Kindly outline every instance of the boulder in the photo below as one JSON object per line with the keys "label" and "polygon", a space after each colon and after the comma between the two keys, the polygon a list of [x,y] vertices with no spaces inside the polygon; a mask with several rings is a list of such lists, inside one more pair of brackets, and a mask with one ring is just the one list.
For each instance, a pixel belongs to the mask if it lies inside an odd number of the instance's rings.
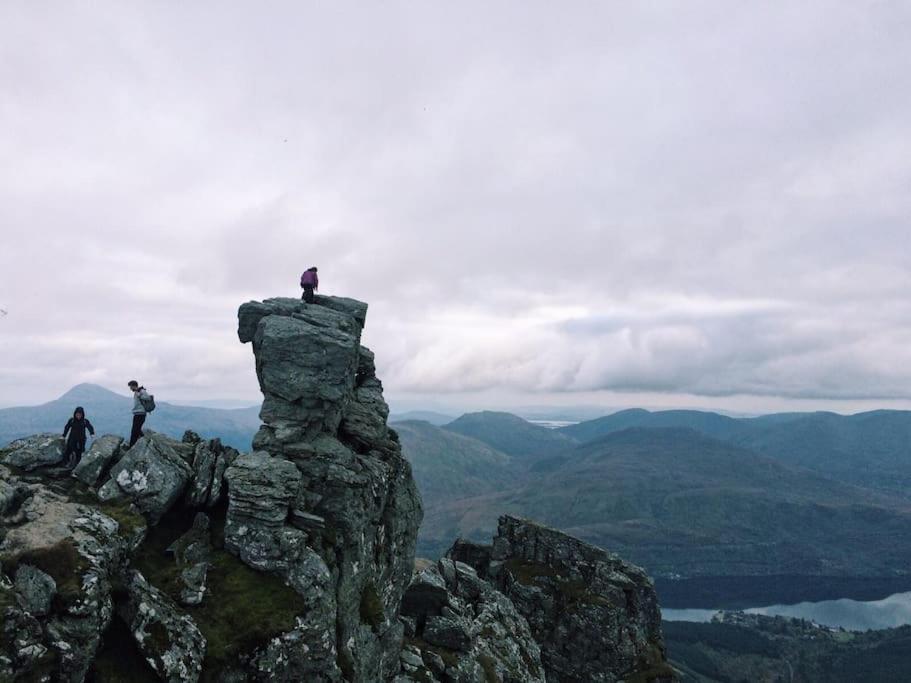
{"label": "boulder", "polygon": [[53,578],[39,569],[27,564],[20,564],[16,571],[15,578],[15,589],[18,594],[22,609],[35,616],[47,616],[51,610],[51,603],[57,589]]}
{"label": "boulder", "polygon": [[150,584],[140,572],[132,571],[128,577],[126,588],[128,599],[118,605],[118,613],[128,626],[137,646],[151,666],[162,680],[177,683],[193,683],[199,679],[207,644],[204,637],[190,616],[184,613],[162,592]]}
{"label": "boulder", "polygon": [[[186,503],[192,507],[213,507],[219,503],[222,497],[223,489],[223,479],[225,471],[239,454],[234,448],[224,447],[219,439],[204,441],[200,439],[192,444],[194,449],[192,463],[192,480],[186,494]],[[185,434],[184,440],[188,439]]]}
{"label": "boulder", "polygon": [[32,470],[42,467],[57,465],[62,463],[65,446],[65,440],[57,434],[40,434],[12,441],[7,446],[0,450],[0,462],[25,470]]}
{"label": "boulder", "polygon": [[98,491],[98,498],[104,502],[117,501],[131,501],[154,525],[180,499],[192,475],[192,469],[187,460],[188,453],[185,445],[157,433],[149,433],[138,441],[111,469],[109,479]]}
{"label": "boulder", "polygon": [[225,546],[250,566],[263,570],[288,569],[287,551],[303,533],[286,526],[291,502],[296,496],[301,477],[300,473],[293,463],[285,459],[272,457],[267,452],[255,452],[238,457],[226,472],[225,476],[229,489],[228,498],[229,502],[225,532]]}
{"label": "boulder", "polygon": [[415,574],[403,601],[403,613],[414,625],[409,640],[411,647],[402,651],[400,674],[408,680],[421,681],[469,681],[473,682],[498,681],[512,683],[545,682],[539,646],[534,640],[528,624],[508,599],[488,582],[480,578],[472,567],[444,558]]}
{"label": "boulder", "polygon": [[91,447],[82,457],[73,471],[73,476],[92,488],[115,461],[120,457],[122,445],[124,441],[122,437],[114,435],[105,435],[93,441]]}

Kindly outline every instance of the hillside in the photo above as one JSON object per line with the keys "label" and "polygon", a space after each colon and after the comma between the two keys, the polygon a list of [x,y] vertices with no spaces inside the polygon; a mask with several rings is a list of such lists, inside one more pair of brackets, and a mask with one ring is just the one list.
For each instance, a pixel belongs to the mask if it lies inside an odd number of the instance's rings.
{"label": "hillside", "polygon": [[[41,405],[0,409],[0,445],[27,435],[45,432],[60,432],[76,406],[83,406],[98,434],[110,433],[128,436],[130,429],[132,398],[92,384],[81,384],[74,387],[57,399]],[[176,406],[156,396],[157,408],[147,421],[147,428],[178,438],[189,428],[208,438],[219,437],[226,444],[242,450],[249,450],[252,438],[260,424],[258,407],[230,410],[189,406]]]}
{"label": "hillside", "polygon": [[414,475],[426,506],[431,507],[450,500],[475,496],[501,490],[514,482],[510,457],[477,440],[447,431],[423,421],[396,422],[394,428],[399,436],[404,455],[411,463]]}
{"label": "hillside", "polygon": [[908,662],[911,655],[911,627],[857,633],[824,628],[802,620],[737,613],[726,613],[709,623],[662,622],[671,663],[681,674],[681,683],[739,683],[743,681],[792,681],[796,683],[814,683],[820,681],[831,683],[890,683],[907,679]]}
{"label": "hillside", "polygon": [[911,563],[911,550],[903,540],[911,535],[911,512],[904,501],[837,482],[686,429],[629,429],[571,449],[538,464],[528,479],[509,491],[456,501],[426,513],[423,535],[428,546],[446,533],[482,537],[492,529],[498,514],[532,514],[546,523],[566,529],[583,539],[627,556],[660,576],[692,576],[786,574],[880,576],[906,572]]}
{"label": "hillside", "polygon": [[551,452],[569,447],[576,442],[574,438],[548,428],[533,424],[513,414],[501,412],[485,411],[473,413],[467,413],[450,423],[445,425],[443,429],[476,439],[504,453],[521,458]]}
{"label": "hillside", "polygon": [[814,470],[826,476],[846,483],[875,488],[905,497],[911,496],[911,412],[881,410],[846,416],[826,412],[773,414],[755,418],[732,418],[708,412],[678,410],[653,412],[642,410],[628,410],[563,428],[557,431],[581,442],[593,440],[630,427],[660,428],[665,427],[690,428],[704,434],[785,462]]}

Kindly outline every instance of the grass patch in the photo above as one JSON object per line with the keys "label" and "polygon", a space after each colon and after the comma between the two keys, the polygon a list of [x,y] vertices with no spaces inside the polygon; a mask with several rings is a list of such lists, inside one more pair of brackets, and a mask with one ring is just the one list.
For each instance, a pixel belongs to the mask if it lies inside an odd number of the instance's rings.
{"label": "grass patch", "polygon": [[75,603],[83,596],[82,577],[90,567],[88,561],[80,555],[72,538],[66,538],[50,546],[30,550],[11,557],[0,558],[5,572],[12,576],[20,564],[27,564],[39,569],[53,578],[57,588],[57,594],[54,599],[55,603],[61,600],[63,608]]}
{"label": "grass patch", "polygon": [[[213,542],[205,596],[201,605],[182,607],[193,619],[207,640],[207,647],[202,676],[202,681],[219,681],[221,672],[237,662],[238,655],[247,653],[267,643],[272,638],[295,627],[297,616],[305,613],[303,598],[275,576],[252,569],[221,547],[221,527],[224,520],[212,520]],[[158,525],[150,529],[149,535],[134,557],[134,566],[156,587],[177,602],[183,585],[180,579],[180,569],[173,558],[165,553],[165,549],[191,527],[194,511],[177,510],[166,515]]]}

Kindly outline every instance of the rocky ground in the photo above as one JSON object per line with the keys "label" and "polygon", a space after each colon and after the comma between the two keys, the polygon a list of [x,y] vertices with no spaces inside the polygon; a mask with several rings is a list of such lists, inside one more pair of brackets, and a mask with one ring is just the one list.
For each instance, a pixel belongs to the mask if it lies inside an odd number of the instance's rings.
{"label": "rocky ground", "polygon": [[317,306],[282,298],[244,304],[239,311],[239,340],[252,344],[263,401],[262,426],[247,454],[188,432],[180,441],[150,431],[130,449],[115,435],[99,438],[72,473],[61,467],[63,441],[50,434],[15,441],[0,452],[0,680],[45,681],[441,681],[669,681],[653,585],[641,571],[596,548],[525,520],[504,516],[492,547],[457,542],[446,559],[415,564],[414,552],[422,504],[395,432],[385,424],[388,413],[371,352],[359,343],[367,305],[348,299],[318,297]]}

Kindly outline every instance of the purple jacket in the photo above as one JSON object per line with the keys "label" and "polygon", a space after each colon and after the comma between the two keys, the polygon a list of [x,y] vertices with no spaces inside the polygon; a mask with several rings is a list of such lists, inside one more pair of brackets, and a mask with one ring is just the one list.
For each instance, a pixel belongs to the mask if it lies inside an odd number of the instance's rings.
{"label": "purple jacket", "polygon": [[306,270],[301,276],[300,283],[301,287],[311,286],[315,289],[318,289],[318,277],[315,271]]}

